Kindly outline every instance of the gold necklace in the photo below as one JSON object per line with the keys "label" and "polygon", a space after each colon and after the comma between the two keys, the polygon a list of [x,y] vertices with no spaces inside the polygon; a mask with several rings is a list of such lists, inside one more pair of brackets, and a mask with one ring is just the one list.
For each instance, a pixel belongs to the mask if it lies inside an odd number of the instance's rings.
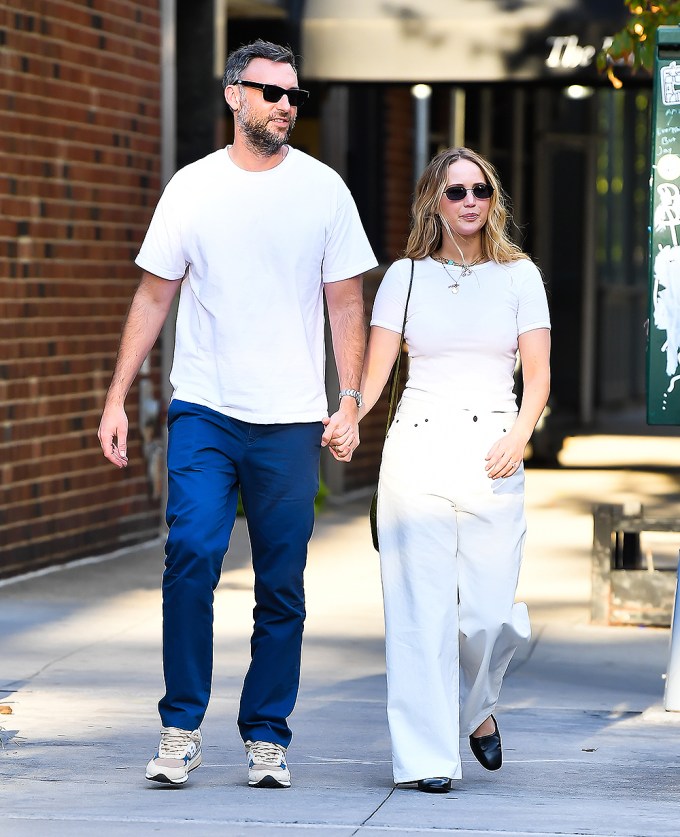
{"label": "gold necklace", "polygon": [[478,256],[470,262],[465,262],[459,263],[451,259],[436,255],[433,255],[432,258],[441,264],[446,273],[452,280],[453,284],[448,286],[452,293],[457,294],[460,288],[460,284],[455,276],[453,276],[447,268],[451,266],[461,268],[461,272],[460,277],[463,278],[472,274],[472,267],[476,265],[482,261],[482,255]]}

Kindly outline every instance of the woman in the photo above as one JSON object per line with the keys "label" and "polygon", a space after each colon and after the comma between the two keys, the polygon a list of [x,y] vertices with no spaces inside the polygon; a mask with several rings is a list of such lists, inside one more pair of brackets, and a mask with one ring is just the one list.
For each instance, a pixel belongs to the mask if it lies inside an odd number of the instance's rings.
{"label": "woman", "polygon": [[[526,604],[513,604],[525,535],[523,452],[548,399],[550,327],[545,291],[538,269],[506,235],[508,214],[495,169],[482,156],[466,148],[452,148],[435,156],[417,184],[405,257],[389,267],[376,297],[362,385],[362,417],[373,407],[384,387],[398,351],[413,263],[413,279],[406,315],[405,334],[410,360],[408,381],[383,451],[378,497],[378,527],[385,613],[389,719],[395,783],[417,782],[423,792],[446,792],[462,776],[458,737],[469,736],[472,752],[484,767],[493,771],[502,765],[501,741],[494,715],[504,673],[515,650],[531,636]],[[518,349],[523,373],[523,395],[519,414],[513,392],[513,375]]]}

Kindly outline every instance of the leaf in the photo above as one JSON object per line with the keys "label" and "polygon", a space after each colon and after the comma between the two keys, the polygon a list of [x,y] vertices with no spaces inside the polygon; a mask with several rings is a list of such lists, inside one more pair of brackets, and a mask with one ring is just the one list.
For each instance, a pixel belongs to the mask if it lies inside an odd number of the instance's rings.
{"label": "leaf", "polygon": [[610,54],[618,58],[624,57],[632,51],[633,43],[631,35],[627,29],[623,29],[615,35],[609,50]]}
{"label": "leaf", "polygon": [[639,47],[639,51],[641,66],[650,73],[653,73],[654,61],[654,41],[648,37]]}

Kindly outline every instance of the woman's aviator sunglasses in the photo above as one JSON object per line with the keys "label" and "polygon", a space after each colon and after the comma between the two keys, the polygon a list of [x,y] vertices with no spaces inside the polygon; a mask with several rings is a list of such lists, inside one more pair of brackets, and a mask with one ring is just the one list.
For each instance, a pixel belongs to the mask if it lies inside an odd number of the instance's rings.
{"label": "woman's aviator sunglasses", "polygon": [[297,107],[305,103],[309,95],[308,91],[297,88],[286,89],[276,85],[244,80],[238,80],[236,84],[261,90],[264,101],[271,103],[278,103],[284,95],[287,97],[291,107]]}
{"label": "woman's aviator sunglasses", "polygon": [[490,199],[494,191],[492,185],[485,183],[479,183],[468,189],[461,185],[453,185],[444,190],[444,194],[449,201],[456,202],[464,200],[470,191],[477,200],[486,200]]}

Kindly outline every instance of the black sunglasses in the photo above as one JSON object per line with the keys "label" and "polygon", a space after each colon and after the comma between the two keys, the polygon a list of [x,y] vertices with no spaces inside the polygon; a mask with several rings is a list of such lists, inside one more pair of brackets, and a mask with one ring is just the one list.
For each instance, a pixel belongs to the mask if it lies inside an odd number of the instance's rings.
{"label": "black sunglasses", "polygon": [[468,189],[461,185],[453,185],[444,190],[444,194],[449,201],[458,202],[464,200],[470,191],[477,200],[486,200],[490,199],[494,191],[492,185],[485,183],[477,183],[472,188]]}
{"label": "black sunglasses", "polygon": [[307,100],[310,92],[297,88],[286,89],[276,85],[244,80],[239,80],[235,83],[243,86],[261,90],[264,101],[271,103],[278,103],[284,95],[287,96],[291,107],[297,107],[304,104]]}

